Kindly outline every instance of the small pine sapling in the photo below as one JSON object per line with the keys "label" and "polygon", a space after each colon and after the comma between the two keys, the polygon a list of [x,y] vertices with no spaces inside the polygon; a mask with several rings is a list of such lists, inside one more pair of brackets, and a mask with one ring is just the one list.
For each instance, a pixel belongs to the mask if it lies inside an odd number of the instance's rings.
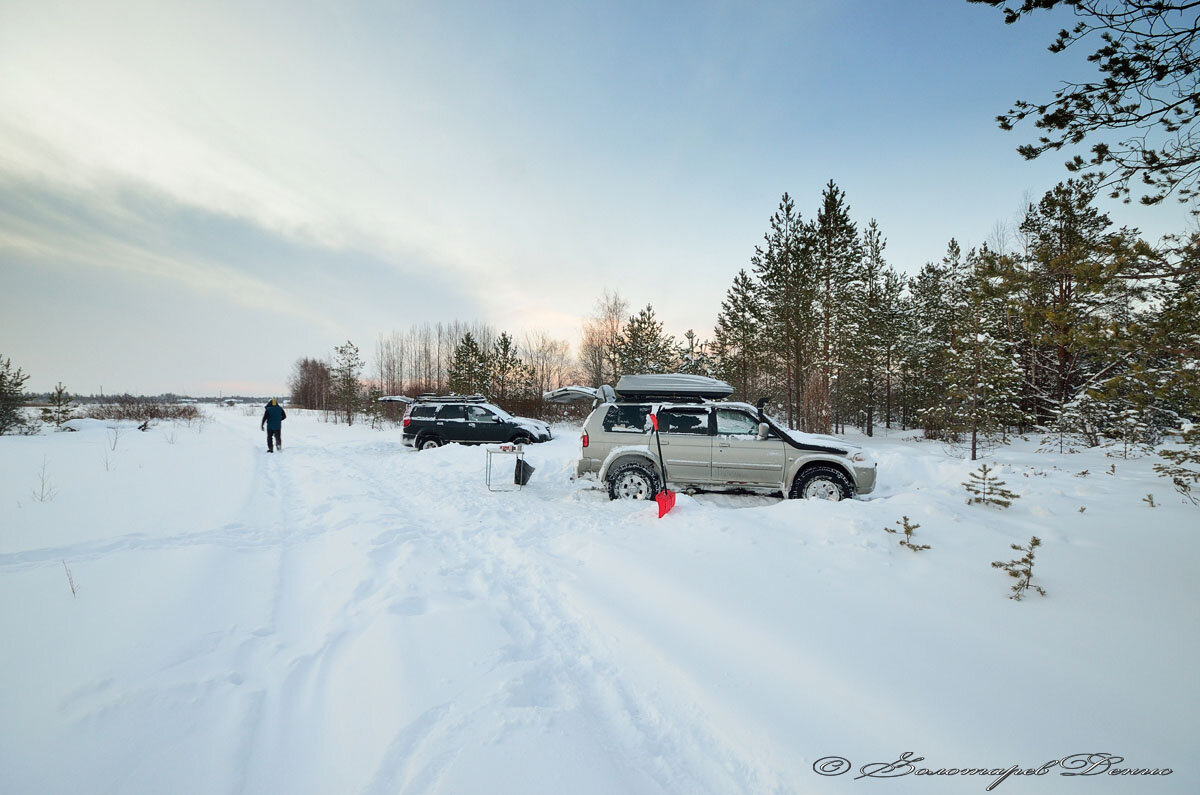
{"label": "small pine sapling", "polygon": [[1047,595],[1045,590],[1039,586],[1032,584],[1032,570],[1034,565],[1035,549],[1042,544],[1038,536],[1032,536],[1027,547],[1014,544],[1010,545],[1013,550],[1024,553],[1021,558],[1005,562],[995,561],[990,565],[994,568],[1002,569],[1018,581],[1011,588],[1013,593],[1009,598],[1020,601],[1027,590],[1032,590],[1043,596]]}
{"label": "small pine sapling", "polygon": [[899,541],[900,545],[908,548],[915,552],[932,548],[928,545],[918,545],[912,542],[912,537],[915,530],[921,526],[918,524],[911,524],[908,516],[902,516],[902,522],[899,520],[894,523],[900,527],[899,530],[892,528],[884,528],[886,532],[893,534],[902,533],[905,537]]}
{"label": "small pine sapling", "polygon": [[51,422],[61,431],[65,422],[71,419],[74,401],[72,397],[60,381],[49,397],[50,408],[45,410],[47,416],[46,421]]}
{"label": "small pine sapling", "polygon": [[1148,493],[1142,500],[1143,502],[1147,503],[1149,507],[1153,508],[1158,507],[1155,501],[1152,493]]}
{"label": "small pine sapling", "polygon": [[1009,507],[1013,501],[1021,496],[1005,488],[1006,483],[994,474],[995,469],[988,467],[986,463],[981,465],[980,471],[969,473],[969,480],[962,484],[967,491],[974,496],[967,499],[967,504],[977,504],[993,505],[1003,508]]}

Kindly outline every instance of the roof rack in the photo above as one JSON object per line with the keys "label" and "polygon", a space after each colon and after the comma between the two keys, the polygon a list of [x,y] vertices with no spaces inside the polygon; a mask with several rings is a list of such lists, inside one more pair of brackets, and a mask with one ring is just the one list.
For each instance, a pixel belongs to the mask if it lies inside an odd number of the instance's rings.
{"label": "roof rack", "polygon": [[417,395],[416,402],[441,403],[480,403],[487,402],[487,398],[482,395],[438,395],[431,393]]}

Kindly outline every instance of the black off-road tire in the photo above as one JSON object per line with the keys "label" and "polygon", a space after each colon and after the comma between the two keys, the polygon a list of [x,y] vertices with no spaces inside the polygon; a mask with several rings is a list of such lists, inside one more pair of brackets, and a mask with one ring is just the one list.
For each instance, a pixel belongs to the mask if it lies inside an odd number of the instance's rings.
{"label": "black off-road tire", "polygon": [[527,445],[533,443],[533,439],[529,435],[522,433],[513,436],[509,443],[514,444]]}
{"label": "black off-road tire", "polygon": [[823,499],[837,501],[853,498],[855,492],[854,485],[844,472],[834,467],[818,465],[803,470],[796,478],[789,493],[790,499]]}
{"label": "black off-road tire", "polygon": [[416,443],[416,447],[418,451],[425,450],[434,449],[443,445],[444,443],[440,438],[434,435],[426,435],[419,438]]}
{"label": "black off-road tire", "polygon": [[650,465],[639,461],[630,461],[618,465],[608,473],[606,479],[610,500],[624,499],[639,500],[652,500],[660,489],[659,478]]}

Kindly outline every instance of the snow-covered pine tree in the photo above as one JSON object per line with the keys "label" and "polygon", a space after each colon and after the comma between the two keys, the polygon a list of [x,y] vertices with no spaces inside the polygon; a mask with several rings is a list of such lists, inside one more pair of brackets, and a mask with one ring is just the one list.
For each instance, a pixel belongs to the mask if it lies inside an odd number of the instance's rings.
{"label": "snow-covered pine tree", "polygon": [[1086,179],[1060,183],[1027,210],[1020,227],[1029,248],[1023,276],[1030,282],[1024,290],[1030,300],[1029,333],[1039,361],[1045,365],[1031,386],[1037,395],[1039,420],[1057,425],[1064,449],[1073,430],[1085,445],[1097,445],[1107,426],[1119,416],[1121,406],[1113,404],[1103,390],[1104,380],[1116,373],[1122,351],[1114,342],[1113,329],[1127,300],[1127,286],[1119,280],[1129,260],[1130,232],[1110,232],[1111,221],[1093,205],[1097,190],[1094,182]]}
{"label": "snow-covered pine tree", "polygon": [[486,394],[489,384],[489,365],[487,352],[478,344],[472,332],[465,332],[455,349],[448,374],[449,389],[452,393],[465,395],[476,394]]}
{"label": "snow-covered pine tree", "polygon": [[966,288],[969,272],[956,239],[950,239],[945,256],[939,264],[927,263],[910,286],[912,315],[911,343],[909,347],[907,367],[911,381],[909,398],[915,420],[921,424],[927,438],[942,439],[950,432],[942,424],[947,412],[941,401],[947,389],[953,347],[966,313]]}
{"label": "snow-covered pine tree", "polygon": [[873,436],[875,424],[879,414],[887,375],[889,341],[893,335],[888,326],[896,319],[887,306],[888,270],[883,254],[887,243],[873,218],[864,230],[862,245],[863,259],[855,282],[856,293],[847,308],[852,314],[848,324],[854,331],[841,343],[843,352],[840,358],[843,372],[839,378],[841,401],[839,414],[844,417],[852,415],[860,418],[862,429],[867,436]]}
{"label": "snow-covered pine tree", "polygon": [[1022,379],[1019,360],[1014,354],[1011,343],[1004,338],[1004,320],[1006,304],[1001,281],[996,276],[995,260],[999,257],[985,248],[982,252],[971,251],[966,258],[972,271],[960,288],[964,291],[962,311],[953,327],[953,340],[946,354],[944,374],[945,388],[937,403],[929,409],[927,414],[941,430],[942,439],[969,447],[970,460],[977,460],[981,445],[1004,437],[1006,429],[1019,420],[1019,393]]}
{"label": "snow-covered pine tree", "polygon": [[1168,463],[1154,465],[1155,472],[1172,480],[1177,491],[1196,503],[1195,489],[1200,488],[1200,266],[1200,234],[1194,234],[1180,248],[1183,271],[1169,280],[1161,311],[1151,322],[1152,330],[1151,345],[1156,354],[1160,376],[1158,394],[1161,400],[1184,420],[1186,429],[1181,438],[1182,446],[1163,449],[1159,453]]}
{"label": "snow-covered pine tree", "polygon": [[677,366],[675,339],[664,332],[662,323],[657,320],[652,305],[648,304],[643,310],[628,319],[616,343],[616,350],[621,374],[656,373],[674,372]]}
{"label": "snow-covered pine tree", "polygon": [[710,351],[710,344],[700,339],[694,330],[688,328],[677,350],[678,372],[683,373],[712,377],[714,372],[714,363]]}
{"label": "snow-covered pine tree", "polygon": [[777,209],[770,219],[770,230],[764,237],[765,247],[757,247],[751,261],[753,273],[761,282],[765,317],[762,352],[768,357],[763,371],[766,376],[767,393],[781,398],[782,410],[789,427],[813,430],[802,408],[807,403],[817,330],[815,303],[817,288],[813,267],[813,226],[803,222],[789,195],[784,193]]}
{"label": "snow-covered pine tree", "polygon": [[816,364],[825,398],[809,410],[816,413],[811,422],[817,432],[828,433],[844,420],[834,412],[842,401],[842,384],[850,379],[840,380],[842,366],[841,361],[854,337],[855,299],[861,293],[857,286],[862,256],[861,242],[843,193],[831,179],[823,192],[813,231],[812,275],[817,286],[816,309],[819,319],[817,330]]}
{"label": "snow-covered pine tree", "polygon": [[766,308],[762,296],[762,289],[743,269],[738,272],[722,303],[715,327],[712,348],[715,373],[734,388],[734,397],[741,400],[753,401],[763,395],[762,372],[768,361],[768,353],[765,349],[766,337],[763,328],[766,316]]}
{"label": "snow-covered pine tree", "polygon": [[883,356],[882,371],[884,381],[881,403],[885,427],[890,429],[896,414],[896,410],[903,402],[897,400],[896,387],[901,389],[899,397],[903,397],[903,385],[906,373],[904,366],[905,358],[903,352],[910,339],[911,321],[907,294],[908,279],[889,266],[885,268],[879,318],[879,339]]}
{"label": "snow-covered pine tree", "polygon": [[970,471],[968,480],[961,485],[973,496],[967,499],[967,504],[976,504],[993,505],[1003,508],[1009,507],[1014,499],[1018,499],[1020,495],[1008,490],[1005,482],[995,475],[995,469],[983,463],[978,471]]}

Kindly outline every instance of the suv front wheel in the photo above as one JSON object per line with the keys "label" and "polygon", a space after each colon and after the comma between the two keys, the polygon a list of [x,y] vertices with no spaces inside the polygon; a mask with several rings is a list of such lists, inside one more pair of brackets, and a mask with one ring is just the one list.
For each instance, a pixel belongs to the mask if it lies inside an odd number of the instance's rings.
{"label": "suv front wheel", "polygon": [[652,500],[659,489],[657,477],[650,466],[636,461],[621,464],[608,474],[607,481],[610,499]]}
{"label": "suv front wheel", "polygon": [[789,494],[789,498],[819,499],[838,501],[853,497],[853,487],[846,475],[833,467],[825,466],[813,466],[801,472],[796,478]]}

